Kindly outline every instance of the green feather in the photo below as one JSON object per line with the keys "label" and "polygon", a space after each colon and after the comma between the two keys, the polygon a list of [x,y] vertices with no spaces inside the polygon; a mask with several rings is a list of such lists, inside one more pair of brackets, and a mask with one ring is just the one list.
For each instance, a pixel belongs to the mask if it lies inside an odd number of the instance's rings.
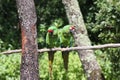
{"label": "green feather", "polygon": [[49,48],[58,47],[59,46],[58,41],[58,31],[57,27],[53,26],[51,26],[47,29],[49,30],[53,30],[53,34],[52,35],[48,32],[47,31],[46,39],[46,43]]}
{"label": "green feather", "polygon": [[73,46],[74,40],[73,36],[70,32],[70,27],[73,25],[68,25],[64,26],[61,30],[60,28],[59,32],[60,44],[65,47],[69,47]]}
{"label": "green feather", "polygon": [[71,32],[69,30],[72,25],[67,25],[63,27],[63,32],[68,34],[69,33]]}

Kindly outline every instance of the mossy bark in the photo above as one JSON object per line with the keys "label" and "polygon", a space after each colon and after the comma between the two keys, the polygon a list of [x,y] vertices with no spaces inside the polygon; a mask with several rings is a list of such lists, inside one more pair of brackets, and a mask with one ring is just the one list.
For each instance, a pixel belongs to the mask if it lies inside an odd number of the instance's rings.
{"label": "mossy bark", "polygon": [[[67,16],[70,24],[73,25],[75,25],[76,28],[74,33],[73,33],[75,41],[75,45],[78,46],[90,46],[91,44],[90,40],[88,36],[87,30],[84,23],[81,11],[80,12],[80,8],[77,0],[62,0],[63,3],[65,7]],[[103,77],[100,66],[99,65],[97,62],[96,57],[94,54],[94,51],[92,50],[78,50],[78,53],[84,69],[86,76],[88,80],[103,80],[104,77]]]}
{"label": "mossy bark", "polygon": [[38,54],[37,49],[38,51],[37,41],[37,37],[36,39],[37,35],[36,24],[37,19],[36,14],[34,2],[33,0],[16,0],[17,6],[19,17],[19,21],[21,28],[22,44],[22,50],[21,65],[20,76],[20,80],[39,80],[39,74],[38,65],[39,67],[38,62]]}

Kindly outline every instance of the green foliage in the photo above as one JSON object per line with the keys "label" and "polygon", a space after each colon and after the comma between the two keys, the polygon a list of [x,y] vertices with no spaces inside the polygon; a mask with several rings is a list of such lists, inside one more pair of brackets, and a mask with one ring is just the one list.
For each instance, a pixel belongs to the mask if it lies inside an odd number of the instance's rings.
{"label": "green foliage", "polygon": [[20,55],[16,54],[12,54],[8,56],[6,55],[2,55],[1,53],[0,58],[0,80],[19,80],[20,78]]}
{"label": "green foliage", "polygon": [[119,56],[120,58],[120,48],[107,48],[109,49],[101,50],[97,50],[95,51],[97,58],[98,61],[102,69],[103,73],[105,76],[106,80],[119,80],[120,78],[120,70],[119,72],[120,67],[119,63],[120,61]]}
{"label": "green foliage", "polygon": [[[61,53],[59,50],[55,55],[55,59],[53,63],[53,72],[54,80],[66,80],[66,78],[70,80],[86,80],[85,77],[82,67],[82,66],[77,53],[73,54],[73,52],[70,53],[69,58],[70,56],[69,60],[69,64],[68,73],[66,74],[63,64],[62,55],[61,57]],[[115,48],[111,49],[109,47],[108,51],[104,51],[98,50],[95,51],[97,58],[98,61],[102,68],[102,70],[105,76],[106,80],[119,80],[120,76],[118,75],[120,74],[119,70],[120,66],[116,64],[120,62],[118,50],[120,53],[120,49],[118,47],[117,51]],[[12,54],[7,56],[5,55],[0,55],[0,79],[5,80],[19,80],[20,78],[20,55],[18,54]],[[49,72],[47,71],[49,71],[48,67],[49,69],[48,62],[48,54],[45,52],[42,56],[41,54],[39,58],[39,62],[40,66],[39,64],[40,78],[43,80],[48,80],[49,78]],[[112,55],[112,59],[111,57]],[[112,65],[113,64],[115,65]]]}
{"label": "green foliage", "polygon": [[67,22],[66,19],[65,11],[63,7],[65,6],[63,5],[61,0],[52,0],[48,1],[50,0],[46,1],[42,0],[41,1],[37,0],[35,0],[37,12],[38,18],[38,23],[43,23],[41,24],[47,23],[49,25],[53,22],[57,20],[57,19],[61,19],[65,21],[66,22]]}
{"label": "green foliage", "polygon": [[[72,79],[77,80],[85,80],[85,78],[81,65],[81,63],[77,54],[76,52],[74,55],[72,51],[69,56],[70,57],[69,60],[69,64],[68,73],[66,73],[64,67],[62,58],[61,54],[62,55],[60,51],[58,51],[57,53],[56,51],[55,58],[53,64],[53,76],[54,80],[74,80]],[[42,76],[40,76],[42,80],[48,80],[49,79],[49,75],[48,70],[49,70],[48,61],[48,56],[47,58],[48,54],[47,53],[43,53],[45,54],[41,56],[40,63],[39,62],[40,66],[40,75]]]}
{"label": "green foliage", "polygon": [[[85,80],[85,75],[84,77],[83,71],[81,65],[81,63],[77,54],[78,53],[74,53],[74,55],[72,51],[69,56],[70,57],[69,60],[69,66],[68,73],[66,73],[63,65],[62,56],[60,55],[62,55],[60,51],[58,51],[57,53],[56,51],[55,58],[53,65],[53,72],[54,80],[66,80],[67,77],[67,80]],[[3,80],[19,80],[20,78],[20,55],[16,53],[17,54],[12,54],[7,56],[5,55],[0,55],[0,79]],[[48,54],[45,52],[44,54],[39,56],[39,62],[40,66],[39,64],[40,78],[43,80],[48,80],[49,78],[49,73],[48,58]]]}
{"label": "green foliage", "polygon": [[[118,9],[120,6],[120,1],[118,0],[114,1],[110,0],[98,0],[93,3],[95,5],[90,8],[89,7],[89,11],[92,11],[90,12],[89,12],[87,18],[86,16],[87,20],[85,21],[87,21],[86,25],[87,25],[88,30],[90,34],[90,38],[96,43],[96,42],[100,43],[104,43],[119,42],[120,40],[120,32],[119,34],[120,26],[119,28],[120,24],[119,26],[120,21],[119,19],[120,17],[119,12],[120,14],[120,10]],[[94,10],[94,14],[93,12]]]}
{"label": "green foliage", "polygon": [[[82,10],[84,20],[88,30],[89,36],[93,44],[116,43],[120,42],[120,14],[120,0],[78,0],[81,7],[81,12]],[[53,26],[57,26],[58,28],[62,28],[62,26],[68,24],[68,22],[64,8],[64,5],[63,5],[61,0],[47,0],[49,1],[41,0],[35,0],[37,16],[38,20],[37,22],[38,38],[38,44],[39,48],[47,47],[46,46],[46,36],[48,27],[52,25]],[[21,48],[21,44],[20,29],[18,26],[18,17],[16,7],[15,0],[0,0],[0,52],[3,51],[12,49]],[[107,48],[109,49],[96,50],[95,52],[98,60],[102,68],[104,74],[107,80],[119,80],[120,78],[120,58],[119,60],[120,54],[120,49],[118,48]],[[19,67],[20,59],[18,55],[11,55],[7,56],[3,55],[0,55],[0,79],[5,80],[18,80],[19,78]],[[69,74],[69,79],[72,80],[78,80],[83,79],[83,72],[81,68],[81,63],[79,67],[79,62],[78,58],[73,58],[76,57],[76,54],[70,54],[69,71],[67,75],[68,76]],[[63,68],[63,64],[61,59],[60,55],[56,54],[54,65],[54,79],[58,79],[59,80],[65,78],[66,74],[64,77],[65,72]],[[40,56],[40,74],[42,79],[43,77],[43,80],[48,80],[49,75],[48,74],[47,54]]]}
{"label": "green foliage", "polygon": [[20,31],[17,25],[18,25],[17,22],[18,24],[17,20],[18,22],[17,13],[17,12],[15,4],[15,0],[9,1],[11,0],[0,0],[0,42],[1,40],[3,44],[1,44],[2,46],[2,48],[0,48],[0,52],[1,51],[8,49],[11,49],[20,48],[20,44],[17,44],[21,42],[20,39],[20,32],[19,34]]}
{"label": "green foliage", "polygon": [[[120,31],[119,33],[120,27],[119,28],[120,24],[120,19],[119,21],[120,15],[119,16],[120,10],[120,1],[118,0],[97,0],[90,3],[92,4],[87,11],[87,16],[84,16],[90,39],[91,39],[93,44],[114,43],[119,43],[120,41]],[[104,49],[95,51],[96,53],[97,59],[99,62],[102,68],[104,74],[106,78],[106,80],[119,80],[120,78],[120,70],[119,72],[120,66],[119,67],[120,61],[120,59],[117,58],[120,57],[119,53],[119,51],[120,53],[119,48],[107,48],[109,49]]]}
{"label": "green foliage", "polygon": [[[0,51],[4,51],[4,50],[20,48],[21,46],[21,41],[20,30],[20,26],[17,25],[19,25],[17,11],[16,7],[16,3],[15,0],[9,1],[11,0],[0,0],[0,38],[2,42],[3,42],[2,47],[0,50]],[[63,22],[67,22],[65,13],[62,2],[60,1],[62,0],[56,0],[58,1],[53,0],[49,1],[39,0],[35,0],[37,16],[38,19],[37,20],[38,39],[38,44],[39,48],[41,48],[45,47],[45,38],[47,31],[48,27],[52,24],[53,24],[59,27],[62,26]],[[59,21],[59,24],[56,25],[56,21],[58,23]]]}
{"label": "green foliage", "polygon": [[57,27],[58,28],[62,26],[63,24],[63,20],[60,18],[56,19],[52,22],[52,25]]}
{"label": "green foliage", "polygon": [[38,31],[38,40],[37,38],[38,42],[38,47],[41,48],[45,47],[46,43],[45,40],[46,42],[45,36],[46,38],[47,29],[46,24],[39,24],[37,31]]}
{"label": "green foliage", "polygon": [[[108,77],[108,79],[113,79],[111,80],[117,79],[115,80],[120,79],[120,69],[119,71],[120,67],[120,57],[119,59],[120,55],[120,48],[113,48],[111,49],[109,48],[105,51],[103,52],[108,55],[108,59],[110,60],[111,64],[111,73]],[[111,75],[111,76],[110,77],[110,75]]]}

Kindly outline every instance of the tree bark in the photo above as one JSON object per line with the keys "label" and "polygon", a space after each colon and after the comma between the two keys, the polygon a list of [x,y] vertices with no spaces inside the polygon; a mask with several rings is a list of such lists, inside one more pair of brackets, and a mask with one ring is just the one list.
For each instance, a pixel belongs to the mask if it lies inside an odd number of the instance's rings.
{"label": "tree bark", "polygon": [[[78,46],[90,46],[91,44],[90,40],[88,36],[87,32],[83,19],[82,14],[80,10],[79,5],[77,0],[62,0],[63,3],[65,7],[67,16],[70,24],[75,25],[76,28],[74,33],[73,33],[75,41],[75,45]],[[99,65],[96,60],[96,58],[94,54],[93,50],[77,50],[81,61],[85,72],[86,74],[87,79],[90,80],[103,80],[104,77],[103,77],[100,66]]]}
{"label": "tree bark", "polygon": [[34,2],[33,0],[16,0],[17,6],[19,17],[19,22],[21,27],[22,43],[22,54],[21,65],[20,76],[20,80],[39,80],[39,76],[38,63],[38,53],[37,51],[38,49],[36,37],[37,35],[36,27],[36,23],[37,19],[36,14]]}

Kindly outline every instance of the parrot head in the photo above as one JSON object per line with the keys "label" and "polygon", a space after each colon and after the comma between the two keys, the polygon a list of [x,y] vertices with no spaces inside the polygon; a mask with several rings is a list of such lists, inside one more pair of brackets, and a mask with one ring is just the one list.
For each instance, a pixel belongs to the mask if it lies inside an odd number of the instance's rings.
{"label": "parrot head", "polygon": [[69,31],[70,29],[70,31],[72,34],[75,30],[75,26],[70,26]]}
{"label": "parrot head", "polygon": [[50,35],[55,35],[57,31],[57,27],[53,26],[50,26],[47,31]]}
{"label": "parrot head", "polygon": [[47,32],[51,35],[53,35],[53,31],[55,30],[50,29],[49,28]]}

